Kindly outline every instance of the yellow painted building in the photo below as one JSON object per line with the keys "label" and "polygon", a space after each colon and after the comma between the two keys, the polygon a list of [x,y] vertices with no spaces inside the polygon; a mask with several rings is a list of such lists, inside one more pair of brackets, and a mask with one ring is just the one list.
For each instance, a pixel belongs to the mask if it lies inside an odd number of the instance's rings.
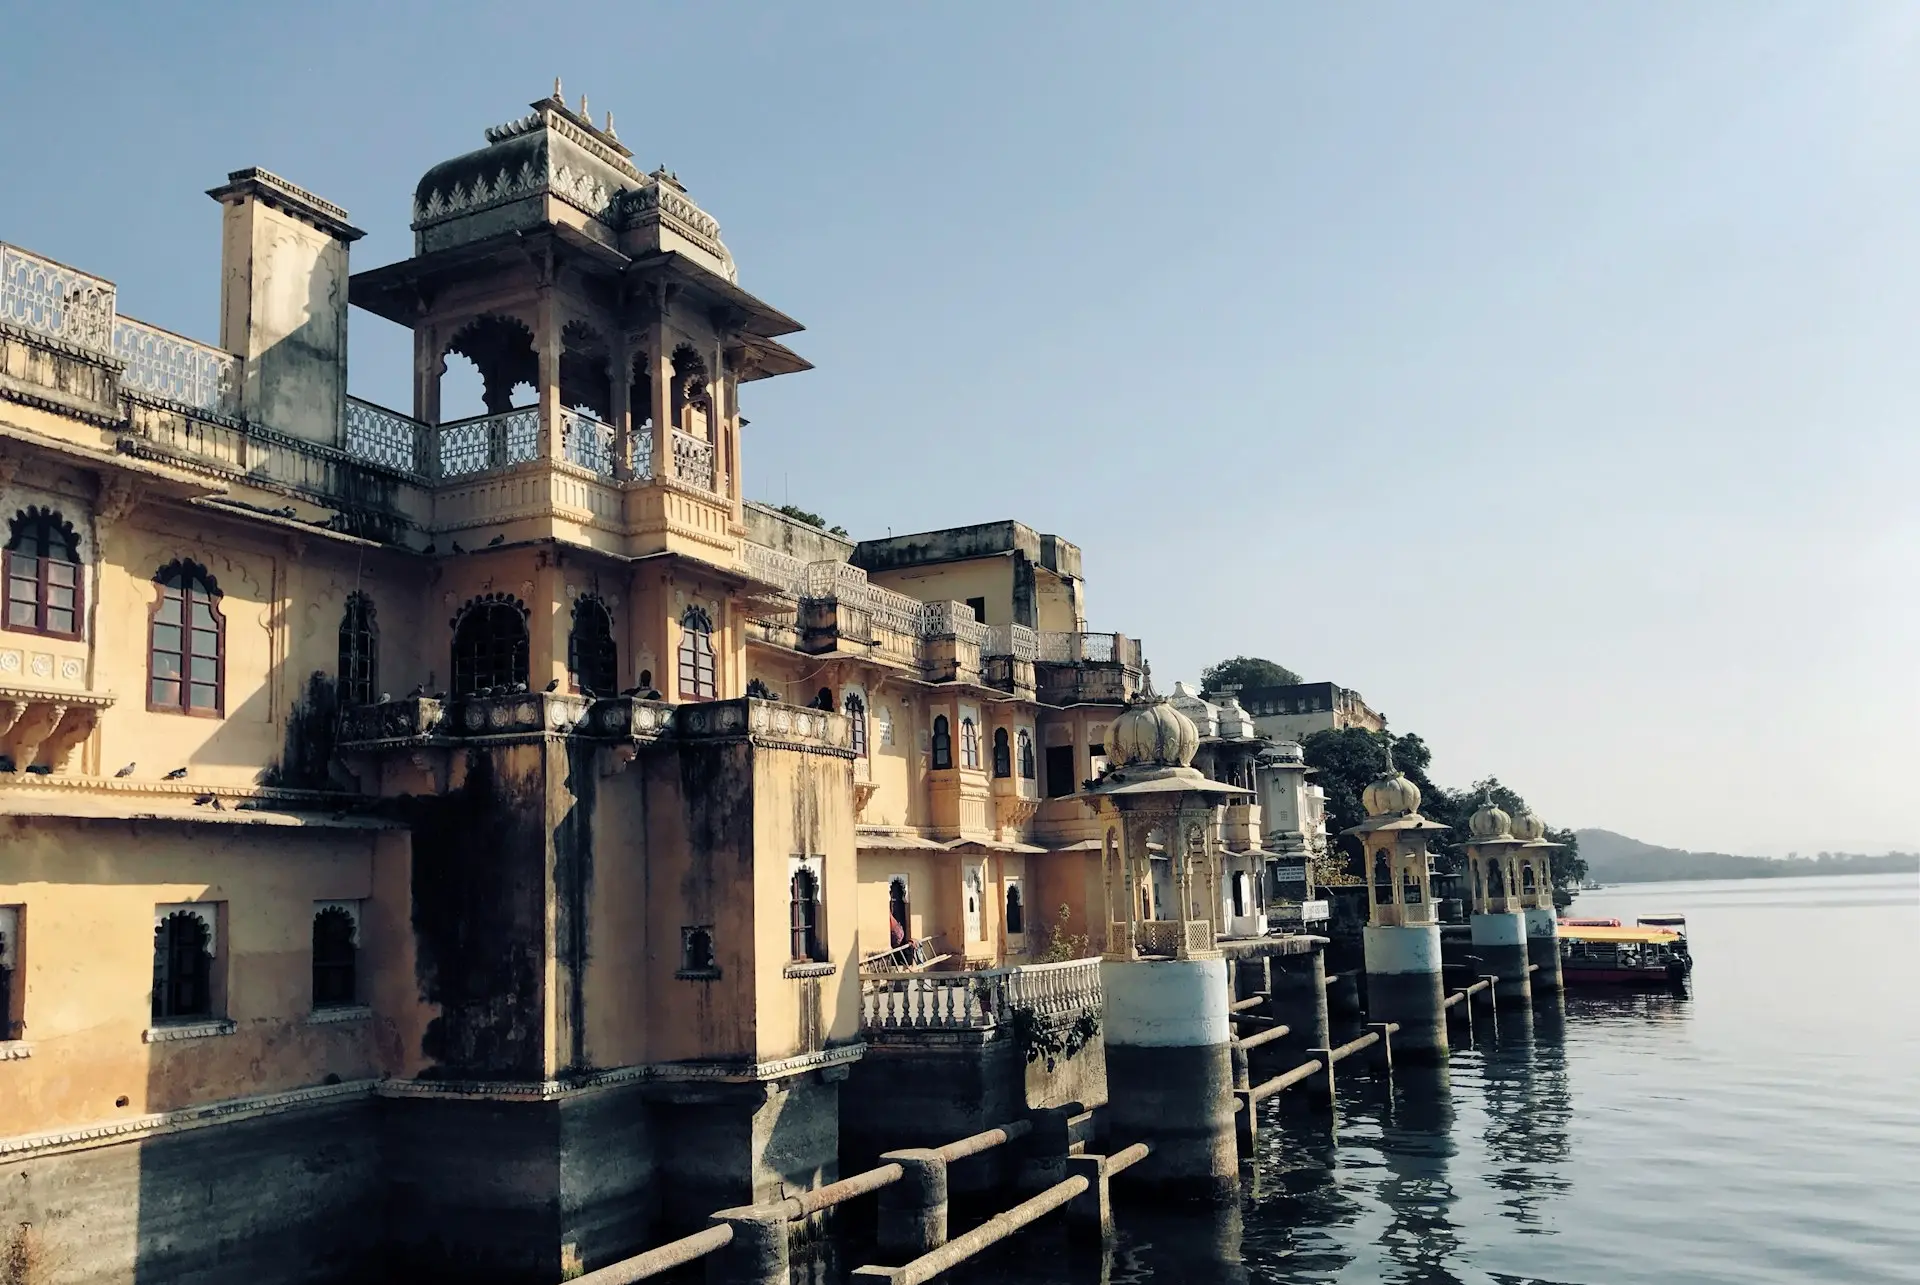
{"label": "yellow painted building", "polygon": [[[799,325],[744,289],[716,224],[665,169],[643,175],[615,135],[562,103],[556,93],[419,182],[411,258],[355,273],[347,212],[263,170],[238,171],[212,192],[222,218],[218,344],[188,340],[123,316],[111,281],[0,244],[0,519],[6,522],[0,654],[0,1226],[66,1281],[339,1279],[378,1263],[485,1280],[555,1279],[698,1224],[710,1210],[814,1186],[838,1173],[842,1082],[863,1053],[861,964],[1016,965],[1048,948],[1099,950],[1099,821],[1079,789],[1101,769],[1105,727],[1142,682],[1138,642],[1087,630],[1077,548],[1011,521],[855,545],[743,500],[742,385],[808,368],[781,340]],[[408,327],[415,341],[414,404],[402,413],[346,393],[350,304]],[[486,414],[443,418],[442,377],[455,354],[479,372]]]}

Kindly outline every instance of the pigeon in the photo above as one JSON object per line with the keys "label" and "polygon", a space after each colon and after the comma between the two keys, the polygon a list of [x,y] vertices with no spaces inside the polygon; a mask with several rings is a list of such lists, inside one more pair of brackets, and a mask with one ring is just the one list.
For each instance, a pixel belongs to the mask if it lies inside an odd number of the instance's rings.
{"label": "pigeon", "polygon": [[180,767],[169,772],[164,775],[163,779],[168,780],[178,780],[187,776],[189,770],[185,767]]}
{"label": "pigeon", "polygon": [[639,696],[644,689],[638,685],[624,690],[619,693],[622,697],[632,697]]}
{"label": "pigeon", "polygon": [[504,533],[495,535],[488,543],[488,547],[496,547],[505,543],[505,535]]}
{"label": "pigeon", "polygon": [[193,801],[195,806],[204,806],[216,803],[217,799],[215,795],[210,793],[206,793],[198,796]]}
{"label": "pigeon", "polygon": [[34,764],[28,766],[25,770],[28,774],[43,775],[50,775],[53,769],[51,765],[43,764]]}
{"label": "pigeon", "polygon": [[583,685],[578,688],[578,694],[583,698],[589,701],[593,701],[598,699],[597,694],[589,687]]}
{"label": "pigeon", "polygon": [[136,762],[129,762],[114,773],[115,778],[124,778],[130,776],[134,771],[136,767]]}
{"label": "pigeon", "polygon": [[413,699],[421,697],[425,694],[425,684],[416,684],[407,694],[407,699]]}
{"label": "pigeon", "polygon": [[461,546],[457,540],[451,542],[452,552],[456,554],[462,554],[467,551]]}
{"label": "pigeon", "polygon": [[509,690],[511,694],[521,694],[528,691],[527,683],[522,682],[515,682]]}
{"label": "pigeon", "polygon": [[663,699],[660,690],[650,688],[642,695],[645,699],[657,701]]}
{"label": "pigeon", "polygon": [[425,547],[422,552],[427,555],[432,555],[437,553],[437,547],[436,542],[430,541]]}
{"label": "pigeon", "polygon": [[558,690],[561,681],[557,678],[554,678],[547,683],[542,690],[547,693],[552,693]]}
{"label": "pigeon", "polygon": [[379,704],[389,703],[392,699],[390,693],[382,692],[379,697]]}

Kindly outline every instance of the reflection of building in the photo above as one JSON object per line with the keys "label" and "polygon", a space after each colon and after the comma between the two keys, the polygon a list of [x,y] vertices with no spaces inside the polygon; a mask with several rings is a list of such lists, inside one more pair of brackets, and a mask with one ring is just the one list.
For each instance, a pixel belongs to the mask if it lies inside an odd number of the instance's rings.
{"label": "reflection of building", "polygon": [[[120,316],[112,282],[0,246],[0,497],[8,602],[0,631],[0,1171],[9,1223],[85,1231],[86,1272],[101,1278],[271,1280],[315,1263],[443,1266],[454,1256],[504,1278],[559,1279],[736,1205],[831,1179],[839,1161],[840,1085],[863,1054],[861,960],[890,951],[892,922],[959,964],[1020,963],[1043,945],[1058,905],[1098,949],[1102,825],[1080,786],[1100,771],[1106,727],[1144,680],[1138,641],[1084,630],[1077,549],[1010,523],[900,542],[853,546],[743,501],[741,388],[807,366],[780,341],[799,325],[745,290],[716,224],[665,169],[643,175],[616,136],[553,96],[420,181],[410,258],[350,275],[355,230],[338,207],[260,170],[224,184],[220,344],[200,344]],[[410,330],[415,380],[406,414],[346,395],[349,302]],[[443,417],[440,385],[449,359],[479,371],[485,414]]]}
{"label": "reflection of building", "polygon": [[1258,734],[1278,740],[1299,741],[1316,731],[1353,727],[1382,732],[1386,727],[1386,716],[1369,708],[1358,692],[1326,682],[1244,688],[1236,696],[1254,720]]}

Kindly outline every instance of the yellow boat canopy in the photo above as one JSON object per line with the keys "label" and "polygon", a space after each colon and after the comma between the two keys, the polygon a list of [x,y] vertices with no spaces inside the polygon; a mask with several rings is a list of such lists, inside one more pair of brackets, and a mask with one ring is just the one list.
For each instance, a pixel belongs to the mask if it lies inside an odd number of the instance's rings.
{"label": "yellow boat canopy", "polygon": [[1559,936],[1566,940],[1593,942],[1654,944],[1671,944],[1681,940],[1681,935],[1671,929],[1637,926],[1571,926],[1562,924],[1559,929]]}

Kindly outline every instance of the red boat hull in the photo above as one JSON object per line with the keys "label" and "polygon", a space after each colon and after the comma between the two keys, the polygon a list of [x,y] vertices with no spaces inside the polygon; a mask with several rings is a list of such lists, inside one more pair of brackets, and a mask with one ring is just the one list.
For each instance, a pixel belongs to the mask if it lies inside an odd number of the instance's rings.
{"label": "red boat hull", "polygon": [[1563,963],[1563,984],[1569,987],[1587,985],[1666,987],[1673,983],[1666,969],[1585,968]]}

